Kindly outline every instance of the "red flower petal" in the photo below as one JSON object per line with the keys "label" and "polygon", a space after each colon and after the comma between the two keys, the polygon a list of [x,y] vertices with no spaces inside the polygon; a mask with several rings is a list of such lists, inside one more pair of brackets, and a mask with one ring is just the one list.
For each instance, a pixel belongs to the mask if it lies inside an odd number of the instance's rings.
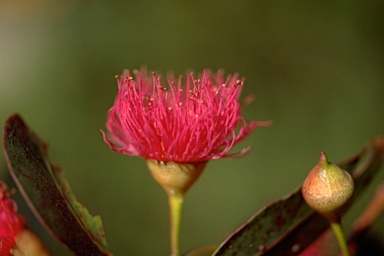
{"label": "red flower petal", "polygon": [[141,72],[135,72],[137,79],[132,78],[129,70],[124,77],[118,77],[118,86],[119,90],[113,107],[109,110],[107,123],[108,137],[103,132],[104,140],[111,149],[128,155],[135,156],[167,162],[201,162],[231,156],[226,153],[238,142],[250,134],[255,127],[269,125],[269,122],[246,122],[241,115],[241,106],[238,101],[244,81],[240,80],[238,74],[230,75],[225,79],[222,72],[214,74],[207,70],[197,80],[192,73],[187,76],[184,86],[181,76],[177,81],[170,80],[167,88],[161,85],[160,78],[152,74],[152,78],[146,76],[146,69]]}
{"label": "red flower petal", "polygon": [[13,200],[9,198],[10,194],[8,191],[6,184],[0,181],[0,255],[9,255],[10,249],[14,246],[15,238],[24,226],[25,220],[23,216],[17,214],[17,205]]}

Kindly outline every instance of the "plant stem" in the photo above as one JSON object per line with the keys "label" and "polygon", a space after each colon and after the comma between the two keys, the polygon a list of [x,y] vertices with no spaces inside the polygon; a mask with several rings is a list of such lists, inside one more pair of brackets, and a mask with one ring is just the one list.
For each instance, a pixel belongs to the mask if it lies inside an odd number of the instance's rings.
{"label": "plant stem", "polygon": [[183,195],[177,194],[168,193],[169,204],[170,210],[170,238],[171,252],[171,256],[178,256],[180,255],[179,248],[179,238],[180,228],[181,216],[183,200]]}
{"label": "plant stem", "polygon": [[350,251],[349,253],[348,245],[345,239],[343,231],[341,227],[341,222],[339,221],[334,221],[330,222],[331,227],[336,237],[339,244],[341,250],[344,256],[350,256]]}

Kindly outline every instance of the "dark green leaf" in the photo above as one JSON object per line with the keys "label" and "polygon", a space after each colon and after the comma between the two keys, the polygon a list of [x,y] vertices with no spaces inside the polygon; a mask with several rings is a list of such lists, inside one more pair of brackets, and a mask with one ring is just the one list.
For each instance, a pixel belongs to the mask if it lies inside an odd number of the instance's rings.
{"label": "dark green leaf", "polygon": [[7,160],[10,172],[24,198],[37,218],[48,230],[51,234],[63,243],[73,252],[77,255],[113,255],[107,250],[105,237],[101,220],[99,216],[93,217],[89,214],[86,208],[76,201],[62,173],[59,169],[52,166],[48,158],[46,145],[26,126],[21,117],[17,115],[13,115],[6,122],[4,136],[4,150]]}
{"label": "dark green leaf", "polygon": [[[287,196],[269,204],[258,212],[248,221],[223,242],[213,255],[215,256],[232,255],[296,255],[303,250],[309,245],[322,233],[328,228],[328,222],[321,216],[311,210],[303,200],[300,187]],[[342,168],[353,174],[355,185],[354,197],[361,193],[368,185],[380,168],[384,155],[384,136],[375,140],[370,144],[365,147],[356,155],[338,164]]]}

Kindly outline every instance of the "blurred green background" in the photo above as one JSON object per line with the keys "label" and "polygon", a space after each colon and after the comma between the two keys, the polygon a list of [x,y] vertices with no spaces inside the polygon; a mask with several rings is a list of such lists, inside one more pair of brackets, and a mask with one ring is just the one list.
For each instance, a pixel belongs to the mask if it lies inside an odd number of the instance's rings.
{"label": "blurred green background", "polygon": [[[86,205],[92,214],[102,215],[110,249],[117,255],[168,255],[168,212],[166,196],[152,179],[142,159],[125,156],[111,151],[103,141],[99,129],[104,129],[107,111],[112,105],[117,89],[114,76],[121,73],[123,69],[135,69],[144,64],[150,69],[165,72],[171,70],[178,74],[184,74],[186,70],[192,69],[199,73],[205,68],[216,70],[221,67],[228,73],[238,72],[246,78],[243,96],[254,93],[256,100],[244,110],[244,116],[251,120],[274,120],[271,128],[257,128],[253,134],[235,149],[251,145],[253,150],[246,157],[235,160],[226,159],[211,161],[201,178],[186,196],[181,235],[182,251],[201,246],[219,243],[265,204],[286,194],[299,185],[316,162],[320,151],[325,151],[330,161],[337,161],[356,152],[366,140],[384,133],[384,1],[168,1],[94,1],[2,0],[0,4],[0,119],[3,123],[9,115],[15,112],[20,113],[28,124],[49,144],[51,160],[61,165],[79,201]],[[30,218],[28,223],[42,235],[54,255],[71,255]],[[353,208],[352,213],[361,211],[373,190],[372,188]],[[6,176],[5,160],[0,157],[2,178]],[[349,226],[353,217],[351,212],[346,221]]]}

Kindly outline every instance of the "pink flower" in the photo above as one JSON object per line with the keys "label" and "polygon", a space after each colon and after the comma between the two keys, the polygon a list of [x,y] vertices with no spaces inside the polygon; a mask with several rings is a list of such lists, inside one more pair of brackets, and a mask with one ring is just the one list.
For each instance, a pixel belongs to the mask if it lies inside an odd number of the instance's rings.
{"label": "pink flower", "polygon": [[13,247],[15,242],[15,238],[24,226],[25,220],[22,215],[17,215],[17,205],[13,200],[9,198],[10,193],[8,192],[7,187],[4,183],[0,181],[0,255],[5,256],[10,255],[10,251]]}
{"label": "pink flower", "polygon": [[153,72],[152,77],[147,76],[146,70],[134,71],[135,79],[128,70],[125,75],[117,77],[118,85],[118,93],[114,104],[108,113],[107,128],[109,132],[108,139],[103,131],[104,140],[112,150],[132,156],[140,156],[144,158],[167,162],[202,162],[214,159],[242,154],[248,151],[248,147],[235,154],[227,154],[230,149],[238,142],[246,137],[256,126],[267,126],[270,122],[247,122],[241,115],[241,107],[238,101],[243,85],[244,78],[240,80],[238,74],[230,75],[225,79],[223,72],[212,73],[206,69],[196,80],[192,72],[187,76],[185,86],[181,76],[176,80],[171,78],[168,82],[168,87],[163,87],[159,78]]}

